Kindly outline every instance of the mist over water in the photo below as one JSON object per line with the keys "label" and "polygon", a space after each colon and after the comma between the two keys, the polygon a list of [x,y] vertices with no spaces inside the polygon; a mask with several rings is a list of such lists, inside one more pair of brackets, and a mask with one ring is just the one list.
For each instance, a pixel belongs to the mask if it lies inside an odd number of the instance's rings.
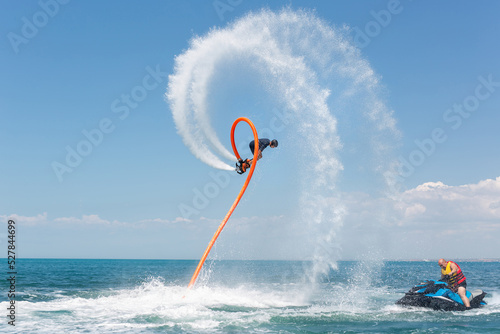
{"label": "mist over water", "polygon": [[[291,120],[287,128],[286,140],[297,143],[298,176],[302,188],[298,190],[300,213],[295,224],[307,225],[302,240],[310,251],[313,264],[308,276],[313,282],[336,266],[340,251],[337,238],[347,212],[343,204],[338,179],[345,166],[351,164],[355,155],[363,151],[363,168],[370,170],[373,177],[382,179],[382,174],[390,168],[393,160],[391,154],[399,135],[391,110],[385,105],[379,80],[367,61],[363,59],[359,50],[352,44],[348,27],[333,27],[319,18],[313,12],[284,9],[278,12],[267,10],[249,14],[223,28],[214,29],[204,36],[192,38],[188,50],[176,57],[174,73],[170,76],[166,95],[177,129],[185,144],[198,159],[212,167],[231,171],[235,158],[229,150],[227,140],[221,141],[212,124],[211,114],[215,113],[208,101],[209,94],[219,88],[212,86],[214,76],[227,70],[226,66],[239,60],[240,66],[250,67],[272,99],[273,106],[285,111]],[[244,116],[235,111],[234,118]]]}

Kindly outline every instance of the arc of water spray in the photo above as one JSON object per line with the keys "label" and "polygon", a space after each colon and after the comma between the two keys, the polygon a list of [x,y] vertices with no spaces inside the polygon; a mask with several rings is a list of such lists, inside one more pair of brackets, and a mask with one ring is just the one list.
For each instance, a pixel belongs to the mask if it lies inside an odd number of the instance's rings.
{"label": "arc of water spray", "polygon": [[256,144],[254,149],[254,153],[253,160],[251,167],[244,184],[241,189],[236,199],[231,207],[209,243],[194,273],[188,286],[188,289],[191,289],[195,282],[211,249],[225,225],[235,209],[247,188],[250,181],[253,175],[257,162],[258,153],[259,149],[258,140],[258,135],[256,129],[254,125],[249,119],[244,117],[239,117],[241,118],[236,119],[232,126],[231,131],[231,141],[232,147],[237,159],[240,159],[240,156],[237,150],[235,143],[234,136],[234,132],[237,124],[242,121],[248,123],[251,128],[253,132],[254,138]]}
{"label": "arc of water spray", "polygon": [[[372,161],[376,164],[370,168],[378,177],[385,176],[385,171],[392,171],[396,161],[392,155],[401,138],[391,111],[381,97],[383,89],[376,74],[357,48],[351,42],[349,27],[336,28],[319,18],[311,11],[285,9],[275,12],[265,9],[258,12],[252,12],[223,28],[212,30],[204,36],[193,38],[187,50],[175,58],[175,72],[170,76],[166,95],[178,133],[195,157],[212,167],[224,170],[234,169],[222,159],[234,160],[234,156],[221,142],[210,122],[212,91],[216,77],[227,69],[239,71],[232,62],[242,62],[259,76],[274,103],[288,112],[293,119],[287,132],[298,139],[293,153],[299,155],[297,167],[300,177],[298,207],[299,211],[289,227],[298,229],[301,240],[311,243],[305,248],[315,264],[311,276],[314,281],[334,266],[337,259],[338,233],[347,214],[342,193],[339,188],[338,176],[346,164],[352,152],[367,148],[367,158],[363,161]],[[351,129],[357,131],[363,131],[356,142],[342,149],[342,144],[348,141]],[[364,127],[351,127],[359,116]],[[344,132],[339,132],[337,121],[342,126]],[[225,85],[234,85],[230,79]]]}

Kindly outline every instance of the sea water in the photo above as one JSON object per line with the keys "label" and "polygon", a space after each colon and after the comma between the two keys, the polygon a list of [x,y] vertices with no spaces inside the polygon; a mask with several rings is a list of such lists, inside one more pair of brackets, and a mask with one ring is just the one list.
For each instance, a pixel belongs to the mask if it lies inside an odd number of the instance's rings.
{"label": "sea water", "polygon": [[394,304],[412,286],[423,280],[438,278],[440,269],[436,261],[428,262],[338,262],[338,268],[311,283],[307,272],[314,265],[309,262],[287,261],[207,261],[195,287],[188,292],[187,285],[198,261],[170,260],[92,260],[70,259],[20,259],[17,266],[15,306],[16,310],[15,327],[8,324],[8,281],[3,278],[0,308],[4,314],[0,323],[0,332],[9,333],[278,333],[500,333],[500,262],[459,262],[471,289],[482,289],[488,293],[485,299],[488,305],[482,308],[463,312],[448,312],[398,306]]}

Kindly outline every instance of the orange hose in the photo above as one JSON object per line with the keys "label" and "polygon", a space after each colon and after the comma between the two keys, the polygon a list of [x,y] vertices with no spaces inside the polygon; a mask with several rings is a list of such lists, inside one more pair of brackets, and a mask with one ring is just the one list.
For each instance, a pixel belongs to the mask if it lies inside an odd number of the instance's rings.
{"label": "orange hose", "polygon": [[252,129],[254,137],[255,142],[254,155],[253,161],[249,172],[245,182],[238,195],[236,199],[218,228],[209,244],[204,253],[194,273],[188,286],[190,290],[195,283],[200,271],[213,245],[227,222],[240,200],[246,190],[254,171],[256,166],[259,148],[258,141],[258,137],[256,129],[252,122],[247,118],[241,117],[236,119],[232,126],[231,131],[231,141],[232,147],[237,159],[240,159],[240,156],[237,150],[234,139],[234,133],[236,126],[239,122],[243,121],[249,124]]}

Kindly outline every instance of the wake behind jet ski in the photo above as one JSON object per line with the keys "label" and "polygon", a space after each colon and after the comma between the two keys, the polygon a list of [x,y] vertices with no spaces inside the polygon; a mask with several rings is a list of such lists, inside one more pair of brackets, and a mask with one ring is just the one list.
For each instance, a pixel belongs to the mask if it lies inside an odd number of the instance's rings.
{"label": "wake behind jet ski", "polygon": [[[464,304],[459,295],[451,290],[446,282],[434,280],[428,280],[417,285],[409,290],[404,297],[397,301],[396,304],[406,306],[414,306],[431,308],[435,310],[454,311],[463,311],[468,309]],[[466,295],[470,303],[470,308],[478,308],[487,304],[482,300],[485,297],[486,293],[481,290],[476,290],[474,291],[466,291]]]}

